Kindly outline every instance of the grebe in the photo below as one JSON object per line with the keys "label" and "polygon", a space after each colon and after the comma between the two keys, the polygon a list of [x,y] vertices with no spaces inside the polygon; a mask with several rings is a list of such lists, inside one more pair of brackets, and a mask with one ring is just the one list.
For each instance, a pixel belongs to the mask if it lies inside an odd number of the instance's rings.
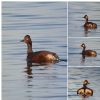
{"label": "grebe", "polygon": [[85,18],[85,21],[84,28],[89,29],[96,29],[97,28],[97,24],[92,22],[88,22],[88,16],[86,15],[82,18]]}
{"label": "grebe", "polygon": [[93,90],[87,87],[88,83],[89,84],[88,80],[84,80],[83,85],[83,87],[78,89],[77,92],[78,95],[84,98],[86,98],[90,96],[93,96]]}
{"label": "grebe", "polygon": [[82,53],[82,55],[90,57],[96,57],[97,55],[96,51],[90,50],[85,50],[86,48],[85,44],[83,43],[82,42],[81,47],[83,48]]}
{"label": "grebe", "polygon": [[37,63],[42,65],[43,64],[55,63],[59,62],[59,58],[57,54],[53,52],[47,51],[41,51],[33,52],[32,47],[32,43],[31,39],[29,35],[26,35],[22,41],[20,42],[25,42],[27,45],[27,61],[30,61],[32,63]]}

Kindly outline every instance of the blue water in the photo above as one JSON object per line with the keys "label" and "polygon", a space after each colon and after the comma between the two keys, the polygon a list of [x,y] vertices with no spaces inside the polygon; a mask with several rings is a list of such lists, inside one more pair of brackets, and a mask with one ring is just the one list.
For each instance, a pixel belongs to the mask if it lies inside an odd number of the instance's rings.
{"label": "blue water", "polygon": [[[96,66],[100,66],[100,44],[99,46],[100,42],[100,39],[98,38],[69,38],[68,47],[68,65],[71,66],[77,67],[78,66],[82,67],[86,66],[90,66],[95,67]],[[90,50],[95,50],[97,52],[97,56],[95,57],[85,57],[85,59],[83,59],[82,54],[81,55],[83,48],[81,46],[82,43],[85,43],[86,47],[86,51],[87,50],[89,49]]]}
{"label": "blue water", "polygon": [[[100,37],[100,12],[99,14],[100,10],[100,2],[69,2],[68,5],[68,28],[69,34],[68,32],[69,37],[94,37],[92,38],[96,37]],[[85,16],[84,15],[88,15],[90,23],[91,22],[92,22],[96,23],[98,27],[97,28],[96,30],[91,30],[85,31],[83,27],[84,23],[85,23],[84,20],[85,22],[84,18],[81,18]]]}
{"label": "blue water", "polygon": [[[100,44],[99,46],[100,42],[100,12],[99,14],[100,8],[100,2],[69,2],[68,5],[68,65],[71,66],[78,66],[82,67],[87,66],[100,66]],[[87,44],[86,45],[86,49],[95,50],[97,53],[97,57],[85,57],[85,60],[83,59],[81,54],[80,53],[82,52],[82,48],[79,46],[83,43]],[[85,19],[81,17],[84,17],[84,15],[88,15],[90,23],[91,22],[93,22],[97,24],[97,29],[89,29],[86,31],[83,26],[85,22]]]}
{"label": "blue water", "polygon": [[[67,28],[66,30],[67,24],[67,13],[66,15],[67,9],[67,3],[65,2],[2,2],[2,99],[5,100],[52,100],[66,100],[66,95],[67,91],[66,87],[67,79],[67,39]],[[32,39],[33,45],[33,50],[35,51],[46,50],[50,51],[55,52],[59,55],[61,61],[59,63],[46,66],[34,66],[30,68],[27,66],[26,57],[26,48],[27,48],[25,44],[20,42],[26,34],[30,35]]]}
{"label": "blue water", "polygon": [[[99,100],[100,94],[100,90],[99,86],[100,80],[100,12],[100,2],[69,2],[68,5],[68,100]],[[94,90],[93,96],[92,96],[88,98],[83,99],[77,95],[77,90],[82,87],[84,79],[85,80],[87,80],[91,83],[87,86],[90,88]],[[86,45],[86,49],[95,50],[97,53],[97,57],[85,57],[85,59],[83,59],[81,54],[82,50],[81,46],[79,46],[83,43],[87,44]],[[89,17],[89,21],[96,23],[98,27],[94,30],[90,30],[85,31],[83,26],[84,24],[84,19],[81,17],[84,17],[84,15],[88,15]]]}
{"label": "blue water", "polygon": [[[2,99],[5,100],[62,100],[67,100],[67,82],[68,84],[68,100],[82,100],[76,93],[77,89],[82,86],[82,82],[86,79],[90,81],[89,87],[93,89],[94,93],[93,97],[88,98],[88,100],[99,100],[99,96],[100,96],[99,92],[100,90],[99,86],[100,74],[99,70],[100,62],[100,24],[100,2],[69,2],[67,7],[67,2],[2,2]],[[48,50],[56,53],[61,58],[59,63],[41,66],[36,66],[28,67],[26,60],[27,52],[27,48],[25,44],[20,42],[23,38],[27,34],[31,36],[33,45],[33,51]],[[89,20],[97,23],[98,27],[96,30],[91,30],[85,31],[83,27],[84,21],[83,17],[86,13],[89,17]],[[83,61],[81,53],[83,49],[79,46],[83,43],[87,44],[86,45],[87,49],[95,50],[97,53],[97,57],[86,57]],[[67,10],[68,8],[68,29],[67,28]],[[67,72],[67,62],[68,64],[68,74]],[[68,38],[68,43],[66,42]],[[67,80],[67,75],[69,76]],[[68,53],[67,51],[68,48]]]}

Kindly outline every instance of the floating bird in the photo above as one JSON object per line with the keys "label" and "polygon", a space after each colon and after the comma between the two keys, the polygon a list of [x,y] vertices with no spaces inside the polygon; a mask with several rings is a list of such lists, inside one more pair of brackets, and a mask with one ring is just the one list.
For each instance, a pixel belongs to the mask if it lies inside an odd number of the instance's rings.
{"label": "floating bird", "polygon": [[85,21],[84,28],[89,29],[96,29],[97,28],[97,24],[92,22],[88,22],[88,16],[86,15],[82,18],[85,18]]}
{"label": "floating bird", "polygon": [[89,84],[88,80],[84,80],[83,85],[83,87],[78,89],[77,92],[77,94],[83,98],[86,98],[90,96],[93,96],[93,90],[87,87],[88,83]]}
{"label": "floating bird", "polygon": [[82,54],[83,56],[94,57],[98,56],[97,55],[96,51],[92,50],[85,50],[86,48],[85,44],[83,42],[81,45],[82,49],[83,47]]}
{"label": "floating bird", "polygon": [[59,62],[59,58],[57,54],[53,52],[48,51],[44,51],[43,49],[43,51],[39,51],[35,52],[32,50],[32,44],[31,37],[28,35],[26,35],[23,40],[20,41],[23,42],[27,44],[27,61],[31,62],[32,63],[37,63],[41,65],[44,64],[42,65],[46,64],[55,63]]}

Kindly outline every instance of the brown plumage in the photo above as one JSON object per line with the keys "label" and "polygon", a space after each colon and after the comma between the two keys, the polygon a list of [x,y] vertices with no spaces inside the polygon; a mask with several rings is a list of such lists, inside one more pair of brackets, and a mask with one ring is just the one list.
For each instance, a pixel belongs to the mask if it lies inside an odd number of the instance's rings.
{"label": "brown plumage", "polygon": [[82,54],[83,56],[94,57],[98,56],[97,55],[96,51],[90,50],[85,50],[86,48],[85,44],[83,42],[81,45],[82,49],[83,47]]}
{"label": "brown plumage", "polygon": [[89,84],[88,80],[84,80],[83,85],[83,87],[78,89],[77,92],[78,95],[84,98],[86,98],[90,96],[93,96],[93,90],[87,87],[88,83]]}
{"label": "brown plumage", "polygon": [[86,15],[82,18],[85,18],[85,21],[84,28],[89,29],[96,29],[97,28],[97,24],[92,22],[88,22],[88,16]]}
{"label": "brown plumage", "polygon": [[41,51],[33,52],[32,47],[32,43],[31,39],[29,35],[26,35],[22,41],[20,42],[25,42],[27,45],[27,61],[29,61],[33,63],[45,64],[54,63],[58,62],[59,60],[59,58],[57,54],[53,52],[47,51]]}

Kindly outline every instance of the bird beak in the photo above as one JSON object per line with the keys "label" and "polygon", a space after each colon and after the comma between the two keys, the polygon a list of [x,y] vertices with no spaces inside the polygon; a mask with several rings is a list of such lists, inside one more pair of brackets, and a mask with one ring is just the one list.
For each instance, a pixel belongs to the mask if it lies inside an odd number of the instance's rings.
{"label": "bird beak", "polygon": [[24,40],[22,40],[19,42],[24,42]]}

